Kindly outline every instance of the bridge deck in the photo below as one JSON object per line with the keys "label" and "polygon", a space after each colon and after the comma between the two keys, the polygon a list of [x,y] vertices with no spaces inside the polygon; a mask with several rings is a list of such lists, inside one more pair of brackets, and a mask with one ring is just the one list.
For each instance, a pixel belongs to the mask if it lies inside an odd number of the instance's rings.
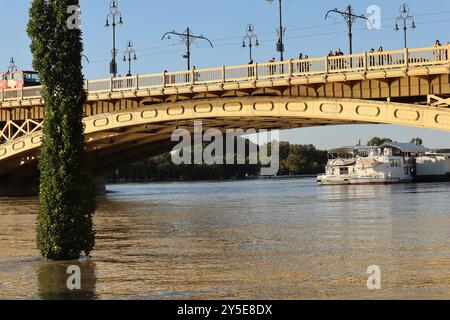
{"label": "bridge deck", "polygon": [[[450,45],[446,46],[397,50],[378,53],[365,53],[332,57],[325,57],[269,63],[259,63],[251,65],[225,66],[214,68],[174,72],[166,72],[155,74],[93,80],[87,80],[84,85],[88,93],[88,101],[105,101],[116,99],[155,97],[194,93],[201,93],[254,88],[266,88],[287,87],[299,85],[310,86],[335,82],[351,84],[356,81],[375,79],[404,78],[411,77],[429,77],[435,75],[448,75],[450,68]],[[41,86],[18,89],[1,90],[0,95],[0,109],[33,106],[42,106]],[[411,95],[412,91],[408,90],[407,95]],[[442,94],[442,92],[432,92],[436,94]],[[450,95],[450,85],[448,89]]]}

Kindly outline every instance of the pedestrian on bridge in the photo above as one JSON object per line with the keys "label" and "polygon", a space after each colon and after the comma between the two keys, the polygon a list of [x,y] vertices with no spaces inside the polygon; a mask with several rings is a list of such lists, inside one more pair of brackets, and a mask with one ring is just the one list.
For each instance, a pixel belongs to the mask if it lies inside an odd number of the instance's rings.
{"label": "pedestrian on bridge", "polygon": [[384,65],[384,58],[383,54],[384,50],[382,46],[380,46],[378,50],[379,55],[378,60],[379,64],[377,65],[381,66]]}
{"label": "pedestrian on bridge", "polygon": [[436,48],[435,51],[435,56],[437,61],[441,61],[443,56],[444,56],[443,53],[442,46],[440,42],[440,40],[436,40],[434,47]]}
{"label": "pedestrian on bridge", "polygon": [[335,66],[335,62],[334,59],[330,59],[331,58],[335,56],[334,52],[331,49],[327,57],[330,58],[328,59],[327,59],[329,63],[329,66],[328,66],[330,70],[334,70]]}
{"label": "pedestrian on bridge", "polygon": [[375,66],[375,49],[373,48],[372,47],[369,53],[369,66],[371,67]]}
{"label": "pedestrian on bridge", "polygon": [[274,65],[275,61],[275,57],[272,57],[269,61],[269,63],[272,63],[269,66],[269,73],[272,77],[276,72],[276,66]]}
{"label": "pedestrian on bridge", "polygon": [[255,71],[254,73],[256,66],[255,68],[253,59],[251,59],[248,64],[249,65],[248,70],[248,76],[249,78],[253,78],[255,75]]}
{"label": "pedestrian on bridge", "polygon": [[[297,69],[299,73],[303,73],[304,72],[303,69],[303,64],[302,62],[298,62],[297,65]],[[303,54],[304,53],[299,53],[298,60],[302,60],[304,59]]]}

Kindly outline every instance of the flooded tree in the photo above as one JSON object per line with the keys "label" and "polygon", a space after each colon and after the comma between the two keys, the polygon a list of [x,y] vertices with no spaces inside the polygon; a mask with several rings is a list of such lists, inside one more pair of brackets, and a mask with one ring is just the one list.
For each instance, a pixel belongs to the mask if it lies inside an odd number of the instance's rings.
{"label": "flooded tree", "polygon": [[61,260],[78,259],[82,253],[89,255],[95,244],[95,234],[93,230],[92,217],[95,210],[95,196],[93,182],[89,172],[85,155],[82,116],[83,118],[83,106],[86,100],[81,61],[83,47],[80,29],[72,27],[68,21],[68,8],[79,5],[79,0],[33,0],[29,9],[30,18],[27,31],[31,39],[31,49],[33,56],[33,66],[39,73],[43,87],[42,94],[45,101],[45,116],[43,130],[44,137],[39,160],[40,178],[40,209],[37,221],[37,246],[43,256],[48,259]]}

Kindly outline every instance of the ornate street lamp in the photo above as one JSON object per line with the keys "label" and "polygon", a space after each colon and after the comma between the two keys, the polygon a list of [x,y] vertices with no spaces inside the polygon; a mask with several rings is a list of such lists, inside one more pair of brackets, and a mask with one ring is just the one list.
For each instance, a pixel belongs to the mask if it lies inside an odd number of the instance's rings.
{"label": "ornate street lamp", "polygon": [[244,35],[242,47],[243,48],[249,47],[249,52],[250,60],[248,61],[253,61],[252,50],[253,44],[257,47],[259,46],[259,42],[256,34],[255,33],[254,25],[250,24],[246,26],[246,34]]}
{"label": "ornate street lamp", "polygon": [[[116,59],[117,55],[116,44],[116,26],[120,26],[123,25],[123,21],[121,13],[118,9],[118,0],[112,0],[110,4],[110,11],[107,16],[106,19],[105,27],[107,28],[111,26],[112,28],[113,41],[112,46],[113,46],[112,51],[112,59],[110,65],[110,72],[115,78],[117,75],[117,64]],[[110,19],[112,19],[112,23],[109,22]]]}
{"label": "ornate street lamp", "polygon": [[137,60],[137,56],[135,51],[134,48],[132,41],[131,40],[127,42],[126,48],[124,54],[123,61],[126,62],[128,61],[128,72],[127,77],[129,77],[132,75],[131,72],[131,63],[134,59],[135,62]]}
{"label": "ornate street lamp", "polygon": [[407,32],[408,28],[412,29],[413,31],[416,27],[415,22],[413,17],[409,15],[409,7],[407,4],[403,4],[400,8],[400,15],[401,16],[396,19],[395,31],[399,31],[400,30],[399,23],[403,22],[404,40],[404,47],[407,48]]}

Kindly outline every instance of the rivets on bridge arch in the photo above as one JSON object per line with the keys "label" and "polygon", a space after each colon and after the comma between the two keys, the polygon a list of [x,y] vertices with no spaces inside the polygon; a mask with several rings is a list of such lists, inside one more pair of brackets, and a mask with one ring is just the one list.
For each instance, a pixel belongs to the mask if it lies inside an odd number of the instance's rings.
{"label": "rivets on bridge arch", "polygon": [[274,109],[274,103],[269,101],[267,102],[258,102],[254,103],[253,108],[256,111],[262,112],[273,111]]}
{"label": "rivets on bridge arch", "polygon": [[95,119],[93,123],[94,127],[103,127],[108,125],[109,123],[109,119],[107,118],[102,118],[100,119]]}
{"label": "rivets on bridge arch", "polygon": [[286,104],[285,109],[290,112],[306,112],[308,108],[308,107],[307,103],[294,102],[290,102]]}
{"label": "rivets on bridge arch", "polygon": [[198,113],[208,113],[212,112],[213,108],[213,106],[212,105],[208,103],[203,103],[205,104],[200,104],[195,106],[194,109],[195,112]]}
{"label": "rivets on bridge arch", "polygon": [[394,117],[397,119],[405,121],[414,121],[412,122],[418,121],[420,117],[420,113],[417,111],[410,110],[404,109],[396,109],[394,113]]}
{"label": "rivets on bridge arch", "polygon": [[14,143],[12,147],[13,150],[15,151],[23,149],[25,146],[25,142],[23,141],[19,141],[21,142]]}
{"label": "rivets on bridge arch", "polygon": [[339,114],[343,112],[343,107],[341,104],[335,103],[322,103],[319,108],[320,112],[328,114]]}
{"label": "rivets on bridge arch", "polygon": [[149,119],[156,118],[158,115],[158,110],[154,109],[152,110],[146,110],[141,112],[141,118],[144,119]]}
{"label": "rivets on bridge arch", "polygon": [[118,123],[122,123],[131,121],[133,117],[131,113],[125,113],[127,114],[123,114],[117,115],[116,120]]}
{"label": "rivets on bridge arch", "polygon": [[37,137],[32,137],[31,140],[31,144],[35,145],[36,144],[40,144],[42,141],[42,137],[40,136],[35,136]]}
{"label": "rivets on bridge arch", "polygon": [[184,106],[177,106],[175,107],[171,107],[167,108],[167,115],[172,116],[179,116],[184,114],[185,110]]}
{"label": "rivets on bridge arch", "polygon": [[242,103],[238,102],[233,102],[229,103],[225,103],[223,106],[223,110],[226,112],[240,112],[242,109],[243,108]]}
{"label": "rivets on bridge arch", "polygon": [[359,105],[356,109],[356,113],[361,116],[374,117],[378,117],[381,113],[381,111],[379,107],[375,106],[371,106]]}

